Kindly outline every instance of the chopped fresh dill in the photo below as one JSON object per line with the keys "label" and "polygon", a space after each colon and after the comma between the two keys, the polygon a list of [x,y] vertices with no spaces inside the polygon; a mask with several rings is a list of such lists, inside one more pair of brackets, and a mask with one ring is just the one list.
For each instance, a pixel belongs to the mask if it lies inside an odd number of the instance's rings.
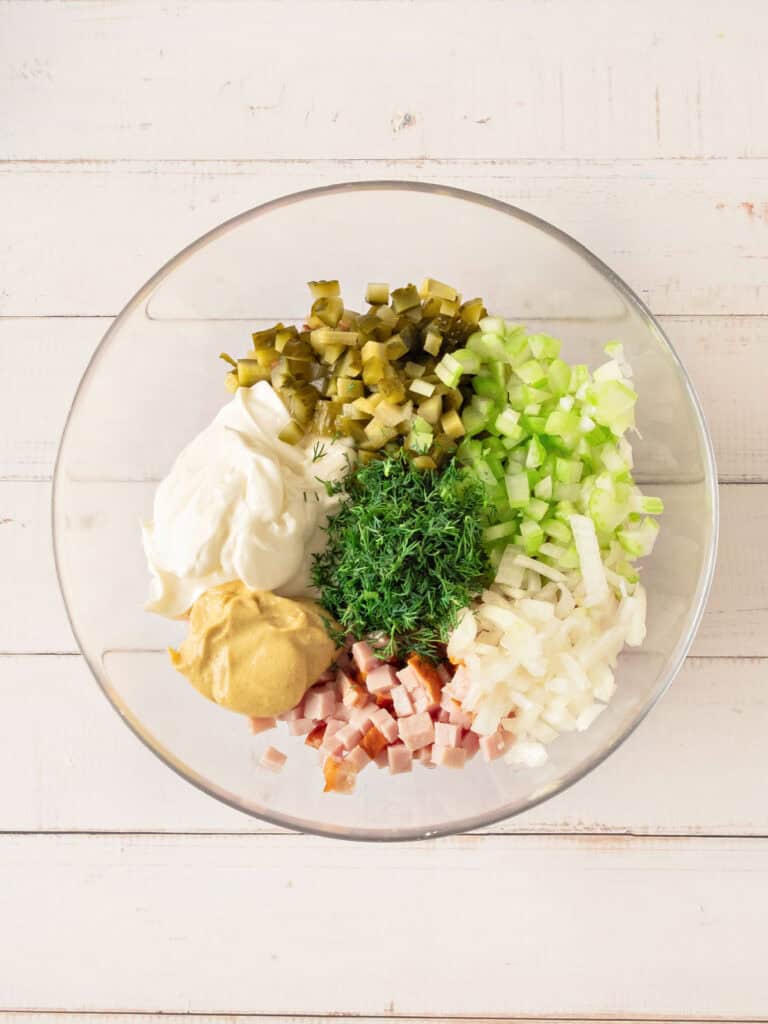
{"label": "chopped fresh dill", "polygon": [[313,557],[312,578],[321,595],[321,603],[339,625],[341,636],[351,632],[357,639],[383,632],[389,642],[378,651],[384,657],[417,653],[435,660],[459,614],[488,581],[492,570],[481,539],[486,498],[483,484],[453,461],[442,471],[419,471],[402,452],[383,461],[373,461],[328,487],[331,492],[344,496],[340,509],[328,519],[326,549]]}
{"label": "chopped fresh dill", "polygon": [[322,459],[327,453],[327,448],[322,442],[315,442],[312,451],[312,463],[315,463]]}

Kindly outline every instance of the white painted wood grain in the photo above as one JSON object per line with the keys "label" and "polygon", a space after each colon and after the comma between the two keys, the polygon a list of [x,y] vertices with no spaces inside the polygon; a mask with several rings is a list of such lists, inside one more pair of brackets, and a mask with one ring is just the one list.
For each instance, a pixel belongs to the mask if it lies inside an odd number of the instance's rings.
{"label": "white painted wood grain", "polygon": [[[624,833],[658,835],[768,836],[768,807],[763,797],[765,771],[764,738],[768,729],[768,661],[764,660],[690,658],[664,699],[632,737],[605,764],[564,793],[525,814],[490,829],[496,833]],[[171,772],[128,731],[102,695],[81,657],[18,656],[0,659],[0,777],[15,780],[0,796],[0,832],[204,832],[259,833],[280,831],[230,809],[194,789]],[[292,741],[285,738],[284,749],[290,754]]]}
{"label": "white painted wood grain", "polygon": [[586,10],[568,0],[462,3],[457,1],[376,3],[255,0],[154,3],[150,0],[69,4],[13,0],[0,10],[0,119],[5,126],[0,152],[4,158],[219,158],[487,156],[628,157],[768,156],[768,140],[760,128],[768,95],[763,55],[768,18],[760,0],[709,0],[645,1],[641,13],[633,4],[596,0]]}
{"label": "white painted wood grain", "polygon": [[584,1016],[636,1016],[760,1017],[768,999],[761,935],[768,910],[768,867],[763,842],[747,840],[467,837],[413,846],[350,845],[300,837],[8,837],[0,840],[0,919],[14,924],[0,931],[0,962],[14,965],[3,980],[0,1004],[6,1009],[151,1010],[215,1012]]}
{"label": "white painted wood grain", "polygon": [[768,280],[765,272],[768,249],[768,161],[750,160],[586,162],[554,160],[470,161],[243,162],[0,164],[0,254],[5,272],[0,287],[0,315],[115,315],[151,274],[189,242],[227,218],[267,200],[308,187],[347,180],[405,178],[456,185],[498,197],[550,220],[592,249],[635,288],[657,314],[768,314]]}
{"label": "white painted wood grain", "polygon": [[[61,1011],[52,1013],[40,1012],[0,1012],[0,1024],[93,1024],[94,1017],[106,1024],[193,1024],[291,1024],[327,1024],[328,1016],[240,1014],[208,1014],[126,1013],[72,1013]],[[384,1016],[373,1017],[356,1015],[334,1014],[333,1021],[342,1024],[380,1024],[383,1019],[395,1021],[399,1024],[421,1024],[425,1021],[444,1021],[449,1024],[513,1024],[554,1024],[556,1018],[525,1018],[517,1016],[472,1017],[462,1016],[439,1017],[432,1015],[422,1015],[417,1018],[388,1013]],[[617,1019],[601,1018],[602,1024],[628,1024],[629,1018]],[[653,1024],[677,1024],[669,1018],[656,1017]],[[583,1019],[570,1017],[571,1024],[592,1024]],[[730,1019],[732,1024],[747,1024],[749,1023]],[[750,1024],[754,1024],[756,1018],[752,1018]]]}
{"label": "white painted wood grain", "polygon": [[[0,480],[50,480],[61,431],[72,396],[90,355],[111,321],[107,318],[0,318],[0,364],[3,369],[3,401],[0,405]],[[768,482],[768,422],[763,405],[765,368],[768,364],[768,318],[744,317],[661,317],[661,323],[688,369],[703,405],[714,442],[721,481]],[[247,337],[248,324],[243,324],[243,337]]]}
{"label": "white painted wood grain", "polygon": [[[0,653],[34,653],[76,651],[55,580],[50,531],[49,484],[0,482],[0,566],[0,606],[10,610],[0,617]],[[721,485],[721,535],[718,569],[706,613],[692,651],[699,656],[768,657],[768,555],[760,540],[768,529],[768,485]]]}

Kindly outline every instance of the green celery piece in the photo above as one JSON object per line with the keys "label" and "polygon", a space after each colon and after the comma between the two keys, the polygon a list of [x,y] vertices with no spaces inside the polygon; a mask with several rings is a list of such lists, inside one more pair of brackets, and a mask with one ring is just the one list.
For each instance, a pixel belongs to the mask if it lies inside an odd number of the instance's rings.
{"label": "green celery piece", "polygon": [[548,335],[542,334],[529,335],[528,342],[532,353],[535,359],[555,359],[559,356],[561,344],[558,340]]}

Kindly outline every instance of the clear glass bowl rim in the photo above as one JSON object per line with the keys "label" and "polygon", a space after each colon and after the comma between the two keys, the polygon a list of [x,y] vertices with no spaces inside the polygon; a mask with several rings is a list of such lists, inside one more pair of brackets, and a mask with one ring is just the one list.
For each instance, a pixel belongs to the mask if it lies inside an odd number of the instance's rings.
{"label": "clear glass bowl rim", "polygon": [[[719,524],[718,480],[713,445],[699,399],[686,370],[669,338],[650,310],[629,285],[591,251],[567,233],[539,217],[513,205],[473,191],[435,183],[393,179],[374,179],[330,184],[286,194],[241,212],[200,236],[173,256],[136,292],[111,323],[89,360],[70,404],[55,462],[51,504],[51,524],[56,575],[69,624],[78,646],[102,694],[135,736],[165,765],[181,778],[207,795],[251,817],[282,828],[323,837],[356,841],[391,842],[430,839],[483,829],[531,809],[568,789],[596,768],[628,739],[664,694],[682,666],[699,628],[712,584],[717,555]],[[641,710],[612,743],[565,777],[557,787],[542,795],[498,807],[494,811],[436,827],[380,830],[329,828],[267,810],[256,811],[169,759],[116,705],[102,681],[99,671],[85,652],[71,614],[62,577],[56,527],[56,502],[65,440],[80,393],[100,353],[118,330],[124,317],[135,310],[169,274],[201,248],[242,224],[278,209],[320,196],[367,191],[403,191],[445,196],[479,205],[529,224],[564,245],[604,276],[640,314],[668,348],[678,375],[693,408],[704,443],[705,478],[708,486],[711,515],[709,546],[693,603],[694,612],[689,629],[656,689]]]}

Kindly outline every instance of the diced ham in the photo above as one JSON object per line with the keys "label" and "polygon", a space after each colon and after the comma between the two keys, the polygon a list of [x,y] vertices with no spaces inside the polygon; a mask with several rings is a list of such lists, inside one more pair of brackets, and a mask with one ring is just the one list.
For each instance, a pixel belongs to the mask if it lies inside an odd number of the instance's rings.
{"label": "diced ham", "polygon": [[372,670],[381,665],[381,661],[377,658],[371,646],[366,641],[358,641],[352,645],[352,658],[359,671],[364,678]]}
{"label": "diced ham", "polygon": [[305,742],[306,745],[319,749],[321,747],[326,729],[326,722],[319,722],[306,737]]}
{"label": "diced ham", "polygon": [[329,718],[326,722],[326,735],[333,735],[345,726],[346,723],[342,720],[334,718]]}
{"label": "diced ham", "polygon": [[452,677],[450,670],[446,665],[441,663],[437,667],[437,671],[443,685],[444,686],[451,681]]}
{"label": "diced ham", "polygon": [[326,719],[333,713],[336,703],[336,696],[333,690],[326,688],[310,690],[305,699],[304,714],[303,716],[318,721]]}
{"label": "diced ham", "polygon": [[387,739],[375,725],[371,725],[363,736],[360,744],[368,755],[373,759],[387,746]]}
{"label": "diced ham", "polygon": [[410,772],[412,769],[413,756],[411,751],[401,743],[397,743],[387,747],[388,763],[390,774],[397,774]]}
{"label": "diced ham", "polygon": [[446,723],[450,721],[450,716],[448,711],[441,707],[438,712],[436,720],[441,723]]}
{"label": "diced ham", "polygon": [[462,710],[455,706],[449,711],[449,720],[451,724],[455,724],[459,726],[463,729],[470,729],[474,720],[471,714]]}
{"label": "diced ham", "polygon": [[350,675],[345,672],[340,671],[337,675],[337,684],[342,695],[342,701],[345,706],[350,708],[360,706],[366,701],[367,697],[365,687],[361,684],[355,681]]}
{"label": "diced ham", "polygon": [[352,749],[345,759],[345,764],[356,772],[360,772],[365,766],[371,763],[371,759],[364,749],[358,745]]}
{"label": "diced ham", "polygon": [[413,697],[414,712],[417,714],[430,710],[430,700],[425,690],[421,686],[414,692]]}
{"label": "diced ham", "polygon": [[340,721],[348,722],[351,714],[351,709],[344,705],[341,701],[337,701],[332,712],[332,717]]}
{"label": "diced ham", "polygon": [[356,771],[344,762],[329,756],[324,762],[323,769],[325,780],[324,792],[336,792],[344,794],[349,794],[354,790],[356,778]]}
{"label": "diced ham", "polygon": [[406,689],[410,693],[414,693],[420,686],[419,680],[414,671],[410,666],[406,667],[396,672],[397,677],[400,682]]}
{"label": "diced ham", "polygon": [[401,684],[394,687],[391,692],[394,710],[398,717],[406,717],[413,714],[414,710],[410,695],[404,686]]}
{"label": "diced ham", "polygon": [[264,751],[259,762],[260,766],[273,772],[280,772],[283,768],[287,760],[287,756],[277,749],[269,745]]}
{"label": "diced ham", "polygon": [[306,717],[304,713],[304,701],[303,699],[293,708],[277,716],[279,720],[289,722]]}
{"label": "diced ham", "polygon": [[373,716],[379,709],[375,703],[367,703],[365,705],[351,709],[350,716],[350,724],[358,728],[363,734],[372,723]]}
{"label": "diced ham", "polygon": [[341,729],[335,734],[335,738],[341,742],[345,750],[350,751],[357,746],[362,738],[362,732],[350,723]]}
{"label": "diced ham", "polygon": [[468,670],[462,664],[456,671],[449,684],[447,684],[447,689],[451,696],[461,702],[466,696],[469,690],[471,680]]}
{"label": "diced ham", "polygon": [[461,731],[458,725],[439,722],[435,724],[435,743],[441,746],[448,747],[460,747]]}
{"label": "diced ham", "polygon": [[429,708],[440,706],[440,702],[443,684],[435,665],[418,655],[413,653],[407,660],[408,665],[413,671],[429,698]]}
{"label": "diced ham", "polygon": [[479,748],[485,761],[490,762],[497,759],[504,754],[507,748],[507,739],[502,733],[497,731],[496,733],[479,738]]}
{"label": "diced ham", "polygon": [[432,757],[435,763],[445,767],[457,769],[465,766],[467,755],[465,750],[460,747],[446,747],[435,744],[433,747]]}
{"label": "diced ham", "polygon": [[341,755],[344,749],[343,743],[339,738],[338,733],[330,733],[326,730],[320,749],[324,753],[333,757]]}
{"label": "diced ham", "polygon": [[379,770],[388,766],[388,748],[386,747],[379,752],[373,760]]}
{"label": "diced ham", "polygon": [[255,735],[276,727],[276,717],[250,717],[249,724],[250,732]]}
{"label": "diced ham", "polygon": [[424,767],[431,768],[435,768],[436,766],[432,759],[433,746],[429,745],[421,748],[414,756]]}
{"label": "diced ham", "polygon": [[413,751],[434,742],[434,724],[427,711],[407,717],[399,719],[398,724],[400,738],[409,749]]}
{"label": "diced ham", "polygon": [[300,718],[287,723],[290,735],[297,736],[307,735],[313,731],[315,723],[312,719]]}
{"label": "diced ham", "polygon": [[384,736],[388,743],[392,743],[398,738],[398,727],[396,721],[386,708],[381,708],[372,716],[372,723]]}
{"label": "diced ham", "polygon": [[389,691],[397,681],[394,668],[388,664],[379,662],[377,667],[369,671],[366,677],[366,686],[370,693],[377,694]]}
{"label": "diced ham", "polygon": [[378,707],[382,707],[385,708],[391,712],[393,709],[393,701],[391,697],[391,691],[385,692],[375,694],[375,701]]}
{"label": "diced ham", "polygon": [[477,754],[479,747],[479,737],[473,731],[467,731],[464,735],[461,741],[461,747],[466,751],[467,761]]}

